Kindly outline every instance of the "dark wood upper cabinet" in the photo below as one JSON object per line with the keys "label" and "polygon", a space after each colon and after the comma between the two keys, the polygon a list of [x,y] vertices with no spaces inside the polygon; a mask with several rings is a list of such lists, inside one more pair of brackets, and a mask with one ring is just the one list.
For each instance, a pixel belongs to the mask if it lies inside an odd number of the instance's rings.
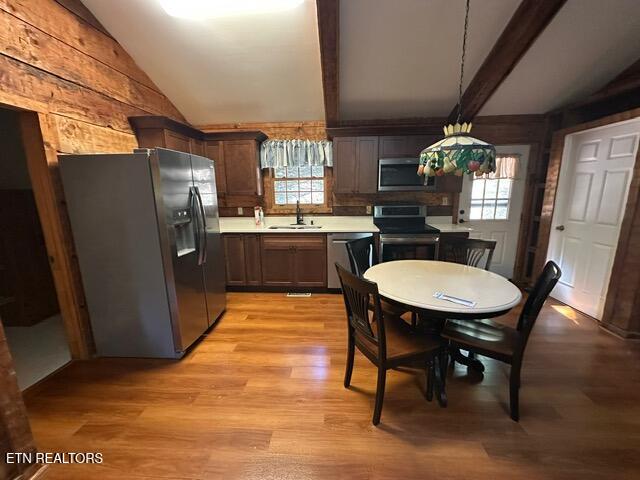
{"label": "dark wood upper cabinet", "polygon": [[357,182],[356,173],[357,169],[356,148],[357,141],[356,137],[338,137],[333,140],[334,160],[334,193],[355,193],[357,186]]}
{"label": "dark wood upper cabinet", "polygon": [[334,193],[375,193],[377,189],[378,153],[378,137],[373,136],[369,137],[338,137],[333,140],[334,156]]}
{"label": "dark wood upper cabinet", "polygon": [[222,142],[223,151],[224,167],[226,179],[226,195],[262,196],[262,185],[259,162],[259,146],[257,142],[253,140],[230,140]]}
{"label": "dark wood upper cabinet", "polygon": [[205,141],[205,156],[214,161],[214,167],[216,182],[216,187],[218,196],[224,196],[226,193],[226,178],[223,155],[222,142],[218,141]]}
{"label": "dark wood upper cabinet", "polygon": [[356,145],[357,171],[357,184],[356,193],[377,193],[378,173],[378,137],[373,136],[371,137],[358,137]]}
{"label": "dark wood upper cabinet", "polygon": [[423,135],[406,135],[402,136],[380,136],[380,158],[418,157],[421,151],[428,146],[434,141],[434,137]]}
{"label": "dark wood upper cabinet", "polygon": [[201,156],[206,156],[205,149],[205,142],[202,140],[191,138],[190,141],[190,153]]}
{"label": "dark wood upper cabinet", "polygon": [[[436,137],[427,135],[404,135],[400,136],[378,136],[334,137],[333,141],[334,155],[334,194],[378,194],[378,159],[383,158],[418,158],[421,151],[436,140]],[[440,193],[451,193],[462,192],[462,177],[449,176],[437,177],[435,181],[435,189],[429,189],[425,187],[425,191],[434,191]],[[384,191],[379,195],[385,195]]]}
{"label": "dark wood upper cabinet", "polygon": [[259,153],[260,143],[268,137],[261,131],[204,132],[162,116],[142,116],[128,118],[136,134],[139,146],[145,148],[161,147],[208,157],[215,161],[216,183],[220,207],[251,207],[259,204],[262,193],[262,181],[259,163]]}
{"label": "dark wood upper cabinet", "polygon": [[191,146],[189,138],[178,133],[172,132],[168,130],[164,132],[165,138],[165,142],[164,147],[169,149],[178,151],[182,152],[191,153]]}

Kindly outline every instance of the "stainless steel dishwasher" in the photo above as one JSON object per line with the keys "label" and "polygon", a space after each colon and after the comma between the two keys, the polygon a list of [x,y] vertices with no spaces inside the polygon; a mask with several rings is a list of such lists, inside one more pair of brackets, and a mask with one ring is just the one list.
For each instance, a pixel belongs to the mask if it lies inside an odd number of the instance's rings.
{"label": "stainless steel dishwasher", "polygon": [[346,246],[346,242],[374,235],[371,233],[333,233],[327,235],[327,268],[328,288],[332,289],[340,288],[340,284],[334,263],[337,262],[349,270],[350,266]]}

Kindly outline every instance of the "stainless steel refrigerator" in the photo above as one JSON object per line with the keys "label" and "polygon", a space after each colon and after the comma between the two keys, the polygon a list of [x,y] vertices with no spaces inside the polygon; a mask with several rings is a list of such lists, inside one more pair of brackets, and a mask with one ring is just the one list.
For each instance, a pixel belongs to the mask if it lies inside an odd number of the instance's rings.
{"label": "stainless steel refrigerator", "polygon": [[131,154],[60,155],[59,162],[64,191],[83,282],[97,354],[103,356],[176,358],[184,355],[186,349],[217,321],[226,306],[224,256],[219,228],[214,162],[199,156],[158,148],[137,150]]}

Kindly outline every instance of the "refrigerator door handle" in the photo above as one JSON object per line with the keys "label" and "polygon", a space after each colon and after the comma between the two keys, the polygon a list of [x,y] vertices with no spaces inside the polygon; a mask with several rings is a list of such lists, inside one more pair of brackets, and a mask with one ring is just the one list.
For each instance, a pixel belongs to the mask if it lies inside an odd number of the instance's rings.
{"label": "refrigerator door handle", "polygon": [[199,188],[198,186],[194,186],[195,191],[197,196],[202,222],[201,227],[202,225],[203,250],[202,248],[202,259],[201,264],[207,263],[207,252],[208,242],[206,228],[207,228],[206,221],[206,216],[204,206],[200,192]]}
{"label": "refrigerator door handle", "polygon": [[198,196],[196,191],[196,187],[189,187],[190,195],[190,207],[192,218],[195,223],[194,232],[194,236],[195,244],[197,255],[197,264],[200,265],[202,264],[202,244],[201,233],[202,231],[200,219],[200,210],[198,202]]}

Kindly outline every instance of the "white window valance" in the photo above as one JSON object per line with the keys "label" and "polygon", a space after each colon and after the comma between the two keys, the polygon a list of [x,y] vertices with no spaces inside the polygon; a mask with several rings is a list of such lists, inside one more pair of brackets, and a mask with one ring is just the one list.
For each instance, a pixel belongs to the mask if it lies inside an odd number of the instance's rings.
{"label": "white window valance", "polygon": [[515,154],[503,155],[498,154],[496,157],[496,171],[485,175],[485,178],[494,179],[513,179],[517,178],[519,165],[520,155]]}
{"label": "white window valance", "polygon": [[333,166],[332,151],[332,142],[328,140],[323,140],[317,141],[296,139],[286,140],[279,140],[276,139],[264,141],[261,146],[260,159],[262,168],[270,168],[292,166]]}

